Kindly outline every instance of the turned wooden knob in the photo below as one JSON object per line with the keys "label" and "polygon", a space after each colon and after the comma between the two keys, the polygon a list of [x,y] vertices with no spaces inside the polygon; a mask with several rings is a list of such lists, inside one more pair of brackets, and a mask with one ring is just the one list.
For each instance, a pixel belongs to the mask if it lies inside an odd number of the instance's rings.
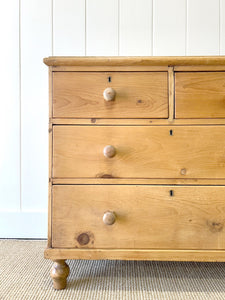
{"label": "turned wooden knob", "polygon": [[111,158],[115,156],[116,152],[116,151],[115,147],[111,145],[108,145],[104,147],[103,152],[104,156],[108,158]]}
{"label": "turned wooden knob", "polygon": [[103,220],[104,224],[109,225],[110,225],[114,224],[116,220],[116,216],[114,212],[108,211],[106,212],[105,212],[103,216]]}
{"label": "turned wooden knob", "polygon": [[185,168],[182,168],[180,171],[181,175],[186,175],[187,171]]}
{"label": "turned wooden knob", "polygon": [[104,96],[105,101],[111,101],[115,99],[116,93],[114,89],[110,87],[108,88],[106,88],[103,93],[103,98]]}

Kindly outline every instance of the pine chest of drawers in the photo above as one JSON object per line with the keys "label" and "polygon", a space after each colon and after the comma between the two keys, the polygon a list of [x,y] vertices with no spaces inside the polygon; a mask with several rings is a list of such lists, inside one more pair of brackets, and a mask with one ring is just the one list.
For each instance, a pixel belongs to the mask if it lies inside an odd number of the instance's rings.
{"label": "pine chest of drawers", "polygon": [[115,259],[140,260],[225,261],[225,57],[50,57],[43,60],[49,67],[50,97],[49,118],[49,216],[48,247],[45,251],[45,257],[54,261],[51,274],[55,289],[65,289],[69,268],[65,262],[66,259]]}

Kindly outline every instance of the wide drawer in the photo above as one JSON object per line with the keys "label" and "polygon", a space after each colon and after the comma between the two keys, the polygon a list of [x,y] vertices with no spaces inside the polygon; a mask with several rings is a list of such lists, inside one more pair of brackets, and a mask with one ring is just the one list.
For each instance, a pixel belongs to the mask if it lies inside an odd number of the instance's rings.
{"label": "wide drawer", "polygon": [[[106,126],[53,126],[53,177],[58,178],[94,178],[98,177],[105,178],[225,178],[225,126]],[[111,155],[110,150],[114,150],[114,157],[106,157],[106,155]],[[106,150],[105,155],[102,153]]]}
{"label": "wide drawer", "polygon": [[[152,248],[177,249],[225,249],[225,232],[224,228],[225,216],[225,186],[167,186],[125,185],[66,185],[64,186],[53,186],[52,225],[52,247],[71,248]],[[103,222],[103,215],[105,222],[111,220],[110,215],[115,216],[115,221],[112,225],[108,225]],[[106,212],[109,217],[106,219]]]}
{"label": "wide drawer", "polygon": [[[137,118],[168,118],[168,76],[167,72],[114,72],[110,73],[102,72],[53,72],[53,117],[60,118]],[[114,100],[110,101],[104,100],[103,93],[106,88],[113,88],[116,94]]]}
{"label": "wide drawer", "polygon": [[175,74],[175,114],[176,118],[225,118],[225,72],[179,72]]}

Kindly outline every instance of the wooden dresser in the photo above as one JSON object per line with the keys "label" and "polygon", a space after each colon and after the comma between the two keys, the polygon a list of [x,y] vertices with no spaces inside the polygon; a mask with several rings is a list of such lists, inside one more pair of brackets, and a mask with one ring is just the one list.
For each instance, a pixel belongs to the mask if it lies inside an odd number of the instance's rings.
{"label": "wooden dresser", "polygon": [[45,251],[45,257],[54,261],[51,273],[55,289],[65,289],[69,269],[65,259],[113,259],[136,260],[225,261],[225,57],[50,57],[43,60],[49,67],[50,104],[49,109],[49,214],[48,247]]}

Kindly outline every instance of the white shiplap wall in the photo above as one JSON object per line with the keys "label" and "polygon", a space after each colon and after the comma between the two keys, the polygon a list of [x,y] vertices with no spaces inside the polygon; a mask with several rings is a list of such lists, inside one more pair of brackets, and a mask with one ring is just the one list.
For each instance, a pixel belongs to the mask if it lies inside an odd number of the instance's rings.
{"label": "white shiplap wall", "polygon": [[166,55],[225,55],[225,0],[75,0],[10,0],[0,2],[1,70],[0,74],[1,90],[1,107],[0,114],[1,136],[0,159],[0,237],[46,237],[47,227],[48,140],[48,73],[47,68],[42,62],[43,57],[53,55]]}

